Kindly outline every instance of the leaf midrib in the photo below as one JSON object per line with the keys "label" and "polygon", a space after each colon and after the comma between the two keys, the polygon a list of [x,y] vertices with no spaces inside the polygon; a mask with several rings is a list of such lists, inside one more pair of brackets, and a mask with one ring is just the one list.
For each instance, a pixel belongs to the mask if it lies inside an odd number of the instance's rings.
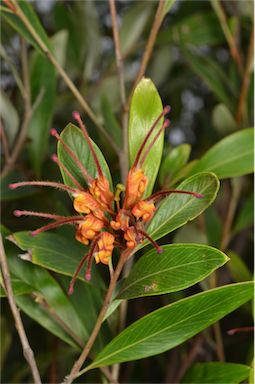
{"label": "leaf midrib", "polygon": [[[252,154],[253,151],[251,147],[251,150],[247,152],[241,154],[235,157],[229,158],[228,157],[226,161],[218,162],[219,163],[215,162],[213,165],[213,168],[208,168],[207,171],[213,171],[219,167],[222,167],[220,166],[225,165],[234,161],[247,155]],[[207,163],[206,162],[206,158],[202,159],[201,158],[201,163],[203,166],[203,162]],[[198,168],[196,169],[199,169],[199,165]]]}

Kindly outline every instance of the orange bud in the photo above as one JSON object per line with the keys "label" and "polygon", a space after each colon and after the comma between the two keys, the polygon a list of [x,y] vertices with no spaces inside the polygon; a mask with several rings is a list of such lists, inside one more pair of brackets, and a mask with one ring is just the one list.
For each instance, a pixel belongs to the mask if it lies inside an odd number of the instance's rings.
{"label": "orange bud", "polygon": [[121,209],[117,215],[116,217],[116,221],[111,221],[110,225],[114,230],[118,230],[120,229],[124,231],[129,227],[129,217],[126,213],[126,211]]}
{"label": "orange bud", "polygon": [[73,201],[74,208],[77,212],[86,214],[93,213],[97,218],[102,219],[104,218],[104,212],[100,209],[100,205],[99,204],[90,193],[86,192],[81,192],[75,196],[74,203]]}
{"label": "orange bud", "polygon": [[100,177],[98,178],[93,180],[93,181],[89,189],[91,193],[94,197],[103,207],[107,209],[111,209],[111,206],[114,199],[114,194],[110,191],[109,184],[108,180],[104,177]]}
{"label": "orange bud", "polygon": [[137,244],[136,238],[137,236],[134,227],[131,227],[125,232],[124,237],[127,242],[126,243],[126,244],[128,248],[134,248]]}
{"label": "orange bud", "polygon": [[104,226],[104,222],[100,220],[93,215],[89,213],[85,218],[83,222],[79,224],[76,234],[76,239],[86,245],[89,243],[89,240],[93,240],[95,237],[100,231]]}
{"label": "orange bud", "polygon": [[103,264],[107,264],[109,263],[109,259],[112,255],[112,252],[114,247],[113,243],[115,238],[112,234],[107,232],[103,232],[100,236],[100,238],[97,244],[98,250],[95,254],[94,253],[95,257],[96,263],[102,262]]}
{"label": "orange bud", "polygon": [[124,207],[127,209],[131,208],[142,196],[146,188],[147,184],[147,178],[144,174],[143,170],[141,169],[137,169],[131,168],[131,170],[129,171],[127,179],[126,192],[124,204]]}
{"label": "orange bud", "polygon": [[132,214],[138,219],[143,218],[141,219],[145,222],[148,222],[153,216],[156,209],[154,203],[149,201],[145,201],[141,200],[134,206],[132,210]]}

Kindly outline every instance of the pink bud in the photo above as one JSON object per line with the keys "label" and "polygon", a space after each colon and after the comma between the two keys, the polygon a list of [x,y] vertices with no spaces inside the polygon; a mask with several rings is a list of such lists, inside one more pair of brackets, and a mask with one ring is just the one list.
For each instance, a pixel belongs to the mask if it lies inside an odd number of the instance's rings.
{"label": "pink bud", "polygon": [[50,131],[50,133],[51,135],[56,137],[58,134],[56,129],[54,128],[53,127]]}
{"label": "pink bud", "polygon": [[171,110],[171,108],[168,104],[166,107],[165,105],[163,112],[164,114],[168,114]]}
{"label": "pink bud", "polygon": [[23,213],[19,210],[15,210],[13,213],[16,217],[20,217],[22,214]]}
{"label": "pink bud", "polygon": [[16,189],[17,187],[18,186],[14,183],[10,184],[9,183],[9,188],[12,189]]}
{"label": "pink bud", "polygon": [[36,229],[35,231],[31,231],[30,234],[32,237],[36,236],[37,234]]}
{"label": "pink bud", "polygon": [[88,281],[92,280],[91,279],[91,275],[90,271],[87,271],[85,275],[85,279]]}
{"label": "pink bud", "polygon": [[58,159],[56,154],[52,154],[51,158],[53,162],[57,162],[58,160]]}
{"label": "pink bud", "polygon": [[157,248],[157,253],[160,254],[162,254],[164,251],[164,249],[160,247]]}
{"label": "pink bud", "polygon": [[80,115],[78,111],[74,111],[72,114],[73,118],[77,121],[79,121],[81,119]]}
{"label": "pink bud", "polygon": [[68,296],[72,295],[74,291],[73,286],[74,285],[70,285],[68,291]]}

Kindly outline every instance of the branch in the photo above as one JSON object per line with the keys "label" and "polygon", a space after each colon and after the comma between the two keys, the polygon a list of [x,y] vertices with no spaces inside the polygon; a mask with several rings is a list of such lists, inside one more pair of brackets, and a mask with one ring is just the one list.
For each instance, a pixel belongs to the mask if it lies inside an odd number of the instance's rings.
{"label": "branch", "polygon": [[119,157],[120,161],[122,181],[124,183],[126,179],[128,171],[129,160],[128,151],[128,111],[126,108],[126,96],[125,85],[124,66],[122,54],[119,34],[117,22],[117,17],[115,4],[115,0],[109,0],[110,9],[112,22],[113,35],[115,47],[116,64],[117,66],[119,76],[121,101],[123,110],[122,123],[123,131],[122,129],[123,145],[123,153],[120,153]]}
{"label": "branch", "polygon": [[226,39],[229,46],[230,52],[233,59],[236,63],[240,74],[242,74],[243,70],[243,67],[242,60],[237,47],[236,42],[229,28],[224,10],[219,0],[211,0],[211,3],[218,18],[222,29]]}
{"label": "branch", "polygon": [[25,141],[27,136],[27,132],[32,112],[30,98],[30,91],[29,72],[27,52],[25,41],[21,38],[21,61],[23,81],[23,90],[22,94],[24,103],[24,116],[20,131],[14,148],[10,156],[6,160],[5,165],[1,174],[1,177],[5,177],[10,171],[13,167],[17,160],[23,145]]}
{"label": "branch", "polygon": [[49,60],[53,65],[68,87],[89,117],[105,137],[112,146],[113,150],[114,148],[117,154],[119,149],[110,136],[99,122],[96,116],[79,91],[72,81],[53,55],[40,37],[35,30],[27,17],[23,12],[18,3],[17,0],[12,0],[12,2],[15,6],[15,13],[20,19],[24,24],[27,29],[31,34],[42,51]]}
{"label": "branch", "polygon": [[152,53],[156,38],[160,27],[164,18],[164,9],[165,1],[163,0],[159,0],[159,2],[156,14],[154,20],[152,28],[148,39],[142,59],[139,70],[133,85],[129,96],[127,105],[127,109],[129,109],[129,107],[132,95],[135,88],[143,76],[145,72]]}
{"label": "branch", "polygon": [[92,347],[100,330],[106,313],[109,306],[112,295],[117,281],[119,277],[123,267],[127,259],[130,255],[130,251],[131,250],[127,249],[120,255],[120,259],[114,272],[112,275],[111,279],[104,301],[93,330],[88,341],[83,350],[80,356],[73,366],[73,367],[69,375],[65,379],[64,384],[71,384],[75,378],[79,376],[85,372],[79,371],[87,358]]}
{"label": "branch", "polygon": [[240,94],[238,104],[236,115],[236,120],[239,125],[243,117],[246,98],[248,91],[250,81],[250,77],[252,69],[253,58],[254,54],[254,29],[253,27],[250,36],[250,40],[248,49],[246,62],[242,83]]}
{"label": "branch", "polygon": [[11,283],[10,275],[9,271],[5,252],[2,239],[2,235],[0,238],[0,262],[4,285],[6,293],[13,316],[15,321],[15,325],[22,345],[23,351],[24,356],[28,363],[30,367],[35,384],[41,384],[40,375],[35,361],[33,352],[29,344],[25,331],[21,318],[19,311],[16,305],[12,288]]}

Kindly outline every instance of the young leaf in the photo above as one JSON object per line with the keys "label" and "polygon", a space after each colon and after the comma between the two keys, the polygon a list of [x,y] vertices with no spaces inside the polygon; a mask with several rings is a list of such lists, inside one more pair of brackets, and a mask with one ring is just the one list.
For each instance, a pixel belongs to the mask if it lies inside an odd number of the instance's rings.
{"label": "young leaf", "polygon": [[[129,145],[130,163],[133,164],[137,153],[146,135],[155,121],[163,110],[161,99],[156,88],[151,80],[144,77],[137,86],[132,97],[129,121]],[[161,160],[164,138],[164,134],[163,132],[151,149],[144,164],[143,169],[149,181],[144,196],[150,195],[157,175]],[[162,127],[163,117],[158,124],[155,133]],[[153,136],[148,142],[151,142],[156,133]]]}
{"label": "young leaf", "polygon": [[[97,177],[97,168],[90,150],[89,146],[84,138],[82,131],[77,127],[70,122],[63,130],[60,135],[62,139],[72,150],[87,170],[92,177]],[[61,143],[59,141],[58,146],[58,156],[60,160],[65,166],[79,182],[82,185],[86,186],[86,182],[80,170],[77,165],[69,155],[66,151]],[[93,145],[101,166],[104,174],[112,187],[111,175],[107,164],[100,150],[92,140]],[[72,186],[75,186],[72,181],[65,173],[63,170],[61,170],[62,176],[65,184]]]}
{"label": "young leaf", "polygon": [[122,362],[136,360],[161,353],[170,349],[182,343],[193,336],[222,318],[252,298],[253,294],[253,283],[240,283],[221,287],[186,298],[157,310],[147,315],[134,323],[123,331],[108,344],[96,357],[92,364],[87,367],[87,370],[102,366],[110,365]]}
{"label": "young leaf", "polygon": [[199,384],[199,383],[204,384],[214,383],[221,384],[238,384],[246,379],[249,375],[250,371],[250,367],[242,364],[229,363],[217,362],[211,362],[209,363],[199,363],[192,366],[185,375],[182,380],[182,383]]}
{"label": "young leaf", "polygon": [[254,132],[253,128],[248,128],[232,134],[223,139],[212,147],[206,153],[191,170],[191,174],[206,171],[213,172],[221,179],[245,175],[253,172],[254,168],[253,164],[254,148],[253,144],[254,140]]}
{"label": "young leaf", "polygon": [[220,103],[214,107],[212,114],[212,121],[213,125],[218,132],[219,132],[220,136],[226,136],[227,134],[234,133],[232,132],[238,129],[237,124],[233,116],[225,104]]}
{"label": "young leaf", "polygon": [[128,299],[137,297],[163,294],[173,292],[184,289],[198,282],[207,276],[216,269],[226,263],[228,259],[222,252],[214,248],[205,245],[189,244],[174,244],[162,246],[163,253],[158,255],[154,249],[142,256],[133,268],[124,283],[118,296],[119,299]]}
{"label": "young leaf", "polygon": [[164,159],[160,168],[159,176],[160,184],[164,186],[166,188],[170,187],[170,185],[174,184],[174,179],[175,177],[181,169],[187,162],[190,154],[191,148],[192,147],[188,144],[182,144],[177,147],[172,149],[169,153]]}
{"label": "young leaf", "polygon": [[[216,176],[211,173],[201,173],[188,178],[176,188],[183,190],[196,192],[202,194],[204,198],[196,198],[190,195],[178,194],[172,194],[163,200],[163,201],[156,211],[155,215],[149,224],[147,230],[148,234],[154,238],[155,240],[169,233],[185,224],[187,222],[193,219],[203,212],[214,200],[217,194],[219,187],[219,182]],[[146,241],[142,246],[147,245]]]}

